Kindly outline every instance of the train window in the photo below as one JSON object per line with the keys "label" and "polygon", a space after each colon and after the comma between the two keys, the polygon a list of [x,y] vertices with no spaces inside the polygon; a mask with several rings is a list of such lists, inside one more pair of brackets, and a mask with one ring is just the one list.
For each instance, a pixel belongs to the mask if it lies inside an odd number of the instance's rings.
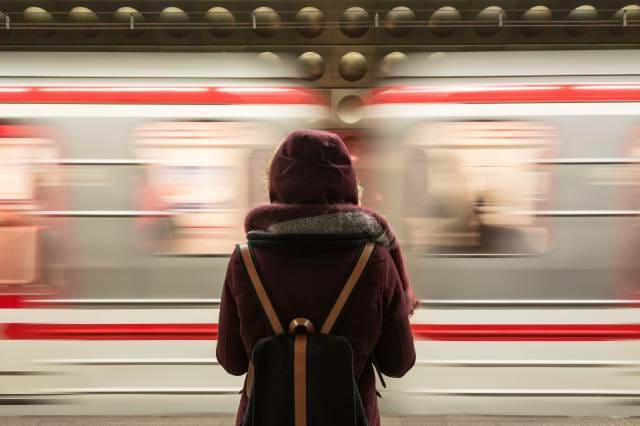
{"label": "train window", "polygon": [[[142,242],[148,250],[169,254],[228,254],[232,249],[234,243],[243,238],[242,220],[250,207],[263,199],[258,194],[264,194],[263,173],[255,168],[258,162],[266,161],[267,152],[272,152],[264,146],[279,140],[269,125],[241,122],[162,122],[146,124],[135,130],[138,154],[144,164],[138,201],[142,211],[149,213],[139,219],[139,228]],[[258,179],[261,189],[256,189]]]}
{"label": "train window", "polygon": [[12,125],[0,124],[0,161],[2,180],[0,187],[0,209],[22,211],[36,208],[42,187],[56,185],[57,181],[57,173],[55,163],[57,156],[57,148],[51,139],[44,137],[44,131],[36,126]]}
{"label": "train window", "polygon": [[548,238],[547,231],[534,212],[547,201],[549,176],[547,171],[538,165],[540,158],[547,156],[555,138],[553,129],[541,123],[489,121],[425,123],[417,126],[409,132],[405,179],[412,183],[405,186],[404,215],[409,228],[409,240],[416,250],[448,254],[478,253],[487,254],[537,253],[545,250]]}
{"label": "train window", "polygon": [[61,284],[58,273],[61,269],[59,263],[61,247],[55,247],[58,231],[52,222],[42,217],[35,218],[31,213],[40,210],[56,210],[56,193],[58,188],[57,147],[44,128],[39,126],[0,122],[0,294],[50,293],[53,287]]}

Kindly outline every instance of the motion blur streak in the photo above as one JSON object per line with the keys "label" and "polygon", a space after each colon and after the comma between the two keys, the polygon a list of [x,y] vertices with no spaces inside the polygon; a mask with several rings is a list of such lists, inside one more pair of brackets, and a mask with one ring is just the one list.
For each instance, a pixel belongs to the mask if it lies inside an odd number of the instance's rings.
{"label": "motion blur streak", "polygon": [[238,87],[186,86],[178,87],[113,85],[115,86],[36,86],[9,88],[0,88],[0,103],[56,103],[60,104],[71,103],[106,104],[236,104],[324,104],[322,98],[308,89],[298,87],[284,88],[260,87]]}
{"label": "motion blur streak", "polygon": [[400,103],[519,103],[534,102],[538,103],[555,102],[609,102],[640,101],[640,85],[634,84],[566,84],[544,85],[524,84],[522,85],[450,86],[404,86],[376,89],[370,103],[375,104]]}
{"label": "motion blur streak", "polygon": [[[465,341],[608,341],[640,339],[640,324],[412,324],[413,336],[418,340]],[[13,340],[183,340],[217,340],[217,324],[52,324],[18,323],[16,324],[6,324],[4,331],[5,338]]]}
{"label": "motion blur streak", "polygon": [[7,339],[23,340],[28,339],[67,340],[213,340],[217,339],[217,325],[213,324],[28,324],[23,323],[19,324],[6,324],[4,331]]}

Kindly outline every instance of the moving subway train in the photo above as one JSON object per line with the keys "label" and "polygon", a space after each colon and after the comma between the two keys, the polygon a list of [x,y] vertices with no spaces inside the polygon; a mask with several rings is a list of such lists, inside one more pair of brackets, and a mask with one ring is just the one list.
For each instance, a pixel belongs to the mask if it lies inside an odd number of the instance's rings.
{"label": "moving subway train", "polygon": [[[66,54],[6,54],[0,74],[0,159],[3,180],[0,189],[0,336],[0,403],[3,414],[161,414],[234,412],[243,378],[229,377],[215,361],[217,305],[228,253],[242,236],[242,218],[249,208],[264,201],[263,170],[276,143],[293,127],[326,126],[327,107],[317,93],[296,83],[285,63],[278,70],[255,66],[252,58],[193,54],[84,54],[84,69],[69,69]],[[639,415],[640,327],[636,308],[640,227],[638,159],[640,150],[640,54],[632,51],[444,53],[415,56],[371,94],[366,109],[372,137],[353,154],[364,189],[364,203],[387,214],[402,237],[414,286],[423,303],[411,320],[419,354],[416,366],[402,381],[390,380],[381,400],[383,413],[404,415],[447,413],[609,415]]]}

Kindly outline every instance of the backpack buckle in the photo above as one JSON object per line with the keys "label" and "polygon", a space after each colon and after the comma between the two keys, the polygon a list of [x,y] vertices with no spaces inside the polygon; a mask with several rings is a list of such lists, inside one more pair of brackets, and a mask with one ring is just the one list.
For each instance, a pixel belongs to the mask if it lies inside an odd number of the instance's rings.
{"label": "backpack buckle", "polygon": [[289,334],[301,334],[303,331],[302,329],[304,328],[304,333],[306,334],[310,334],[315,332],[315,328],[311,321],[305,318],[296,318],[290,322],[289,327]]}

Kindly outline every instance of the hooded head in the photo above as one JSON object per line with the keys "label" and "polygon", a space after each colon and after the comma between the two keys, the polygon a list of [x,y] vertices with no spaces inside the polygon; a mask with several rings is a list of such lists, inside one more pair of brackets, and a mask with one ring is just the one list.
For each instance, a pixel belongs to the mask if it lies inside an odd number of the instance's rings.
{"label": "hooded head", "polygon": [[340,137],[332,133],[312,130],[297,130],[287,136],[277,151],[272,161],[269,174],[269,194],[271,203],[316,205],[337,204],[358,204],[358,191],[356,174],[348,150]]}

